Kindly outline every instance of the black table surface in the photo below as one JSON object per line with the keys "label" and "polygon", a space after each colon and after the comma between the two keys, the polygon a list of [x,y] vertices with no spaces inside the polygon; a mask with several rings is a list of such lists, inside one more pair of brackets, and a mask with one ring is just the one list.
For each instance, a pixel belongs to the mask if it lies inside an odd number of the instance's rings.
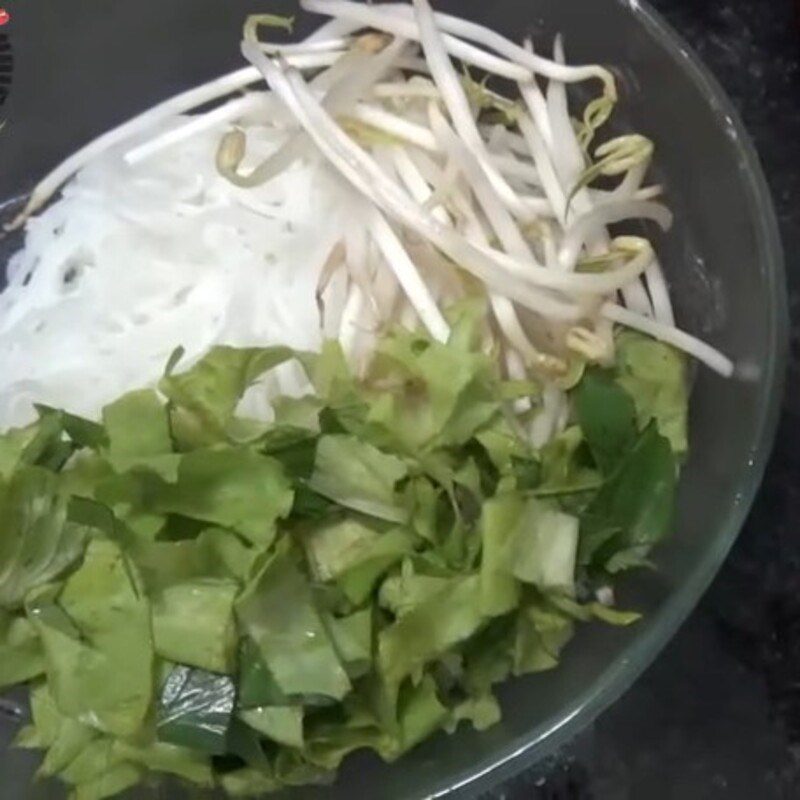
{"label": "black table surface", "polygon": [[493,791],[485,800],[794,800],[800,797],[800,66],[800,0],[652,0],[665,17],[691,43],[734,100],[756,144],[773,193],[785,248],[792,331],[786,396],[775,449],[759,495],[734,550],[702,602],[656,662],[621,700],[557,756]]}

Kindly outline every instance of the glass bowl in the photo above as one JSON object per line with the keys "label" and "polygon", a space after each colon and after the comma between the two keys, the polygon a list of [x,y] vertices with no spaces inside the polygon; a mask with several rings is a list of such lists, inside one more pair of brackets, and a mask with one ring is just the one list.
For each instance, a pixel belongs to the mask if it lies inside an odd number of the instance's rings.
{"label": "glass bowl", "polygon": [[[696,371],[691,407],[691,451],[682,476],[675,533],[655,554],[659,571],[633,576],[620,587],[620,604],[644,611],[644,620],[628,629],[588,626],[568,647],[558,670],[509,683],[501,689],[504,721],[484,734],[463,730],[452,736],[440,735],[391,766],[365,755],[347,761],[334,787],[300,792],[303,798],[414,798],[469,796],[545,756],[584,727],[618,697],[654,659],[702,595],[732,545],[759,485],[775,428],[784,368],[787,319],[783,265],[773,208],[757,156],[729,99],[682,39],[649,7],[635,0],[541,0],[524,5],[514,0],[441,0],[436,7],[470,17],[517,38],[532,31],[541,49],[557,30],[564,34],[570,62],[605,62],[619,71],[621,95],[615,126],[639,130],[655,140],[657,176],[666,186],[668,203],[676,213],[676,226],[657,243],[672,287],[680,322],[736,359],[741,376],[728,382],[701,368]],[[243,0],[168,0],[157,4],[72,0],[68,3],[19,4],[7,29],[16,60],[10,99],[2,111],[9,123],[2,132],[0,196],[11,199],[30,189],[38,176],[93,136],[167,96],[241,64],[238,45],[241,22],[254,5]],[[62,798],[64,790],[47,784],[29,785],[35,759],[31,754],[6,750],[16,725],[0,716],[0,767],[4,796],[18,798]],[[134,798],[178,797],[175,787],[136,790]],[[297,23],[301,35],[317,25],[317,20],[302,14]],[[290,1],[270,2],[270,11],[292,12]],[[20,241],[3,241],[4,255]]]}

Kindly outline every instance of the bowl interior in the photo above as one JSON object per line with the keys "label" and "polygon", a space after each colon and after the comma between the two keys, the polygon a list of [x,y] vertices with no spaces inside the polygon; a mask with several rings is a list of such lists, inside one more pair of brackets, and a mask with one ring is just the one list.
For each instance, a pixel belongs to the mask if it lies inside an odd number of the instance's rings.
{"label": "bowl interior", "polygon": [[[546,754],[614,700],[652,660],[703,592],[733,541],[759,482],[774,426],[782,373],[785,315],[782,266],[771,204],[755,156],[729,103],[680,41],[635,0],[540,0],[523,6],[513,0],[441,0],[436,7],[478,20],[518,39],[530,31],[543,52],[557,31],[563,32],[570,62],[596,61],[615,66],[620,77],[621,97],[615,126],[648,134],[656,143],[656,177],[666,185],[667,201],[676,214],[676,227],[659,240],[659,251],[674,293],[680,323],[728,353],[742,368],[743,377],[726,382],[704,369],[697,370],[691,409],[691,453],[683,473],[676,532],[656,553],[659,572],[634,576],[622,586],[621,603],[645,612],[644,621],[626,630],[588,627],[567,649],[559,670],[510,683],[502,689],[504,721],[483,735],[461,730],[456,736],[440,736],[390,767],[366,756],[348,762],[337,785],[318,792],[329,800],[351,797],[355,787],[363,797],[408,798],[470,792]],[[10,32],[17,65],[3,138],[0,197],[10,198],[29,188],[37,176],[88,139],[168,95],[241,64],[237,45],[241,21],[253,4],[237,0],[174,0],[154,6],[74,0],[68,4],[20,5]],[[0,773],[10,797],[62,797],[60,789],[28,786],[33,759],[22,752],[3,752],[15,726],[0,717]],[[301,15],[299,33],[314,28],[318,21]],[[135,796],[154,797],[159,793],[143,790]],[[284,0],[269,9],[291,6]]]}

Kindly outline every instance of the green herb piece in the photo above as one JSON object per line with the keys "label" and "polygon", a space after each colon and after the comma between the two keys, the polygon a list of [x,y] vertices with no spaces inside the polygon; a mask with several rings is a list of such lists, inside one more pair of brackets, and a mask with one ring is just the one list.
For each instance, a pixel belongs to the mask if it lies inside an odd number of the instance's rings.
{"label": "green herb piece", "polygon": [[162,688],[157,717],[157,736],[162,741],[209,754],[223,754],[227,752],[227,737],[234,711],[236,688],[230,677],[180,665],[172,670]]}

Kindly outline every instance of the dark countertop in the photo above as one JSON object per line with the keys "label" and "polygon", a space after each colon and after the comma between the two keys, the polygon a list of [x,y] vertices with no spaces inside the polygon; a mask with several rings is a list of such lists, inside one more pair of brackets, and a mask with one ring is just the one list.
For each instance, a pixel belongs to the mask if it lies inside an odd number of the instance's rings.
{"label": "dark countertop", "polygon": [[488,796],[499,800],[788,800],[800,797],[800,393],[800,204],[800,3],[795,0],[651,0],[674,27],[691,43],[734,100],[757,146],[774,197],[785,248],[792,330],[787,392],[775,449],[761,490],[742,534],[709,592],[661,656],[627,694],[556,758],[511,781]]}

